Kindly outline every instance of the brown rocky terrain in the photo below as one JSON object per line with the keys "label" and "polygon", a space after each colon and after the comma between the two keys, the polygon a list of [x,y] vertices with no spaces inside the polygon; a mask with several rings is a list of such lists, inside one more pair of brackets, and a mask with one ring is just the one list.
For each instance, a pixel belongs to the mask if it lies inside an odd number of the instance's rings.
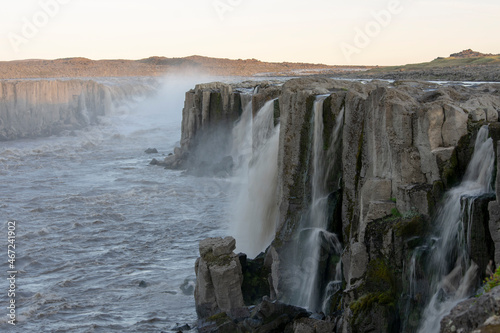
{"label": "brown rocky terrain", "polygon": [[295,63],[286,62],[278,63],[263,62],[255,59],[237,60],[212,58],[199,56],[192,56],[181,58],[152,57],[139,60],[92,60],[85,58],[70,58],[51,60],[27,60],[0,62],[0,79],[33,78],[51,78],[70,77],[74,78],[85,77],[115,77],[138,76],[159,76],[174,72],[197,71],[210,75],[233,76],[251,76],[262,73],[283,76],[314,74],[328,74],[332,75],[349,70],[358,70],[371,68],[362,66],[332,66],[321,64]]}
{"label": "brown rocky terrain", "polygon": [[485,54],[468,49],[454,54],[452,54],[448,57],[439,57],[430,62],[400,66],[380,67],[358,73],[349,72],[341,73],[339,77],[376,79],[401,80],[405,79],[414,80],[453,81],[475,81],[500,82],[500,55]]}
{"label": "brown rocky terrain", "polygon": [[411,69],[405,68],[390,70],[384,68],[357,73],[349,72],[341,73],[336,77],[343,78],[383,79],[386,80],[411,80],[446,81],[463,81],[486,82],[500,82],[500,65],[484,65],[482,66],[452,66],[440,68],[440,67],[420,69]]}
{"label": "brown rocky terrain", "polygon": [[453,53],[448,57],[439,57],[430,62],[400,66],[335,66],[319,64],[283,62],[279,63],[265,62],[254,59],[236,60],[194,56],[179,58],[153,57],[137,60],[92,60],[85,58],[68,58],[52,60],[43,60],[37,59],[0,62],[0,79],[43,78],[122,77],[159,76],[170,73],[195,71],[209,75],[226,76],[301,76],[322,75],[330,77],[400,80],[404,79],[419,80],[468,81],[477,81],[500,82],[500,55],[486,54],[468,49],[457,53]]}
{"label": "brown rocky terrain", "polygon": [[473,51],[472,49],[468,49],[457,53],[451,54],[450,57],[459,58],[465,58],[482,57],[495,56],[492,54],[486,54],[479,52]]}

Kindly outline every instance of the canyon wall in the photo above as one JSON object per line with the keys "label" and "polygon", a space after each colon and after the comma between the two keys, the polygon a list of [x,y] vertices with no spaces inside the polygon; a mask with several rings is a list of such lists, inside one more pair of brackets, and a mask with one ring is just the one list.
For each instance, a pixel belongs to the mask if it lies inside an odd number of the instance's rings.
{"label": "canyon wall", "polygon": [[[421,320],[423,303],[429,298],[425,268],[415,263],[415,255],[433,231],[432,221],[445,192],[460,182],[471,158],[478,129],[485,124],[490,124],[490,134],[495,144],[500,138],[498,122],[500,107],[500,85],[481,85],[469,87],[409,81],[385,82],[380,81],[360,82],[304,78],[287,81],[284,85],[262,90],[267,99],[278,97],[280,136],[277,160],[278,174],[277,202],[279,213],[274,241],[261,257],[261,272],[246,279],[267,277],[269,298],[292,304],[307,266],[312,261],[320,261],[318,267],[323,298],[318,308],[322,310],[331,329],[338,332],[415,332]],[[314,121],[313,106],[318,95],[327,95],[322,108],[324,147],[332,171],[327,176],[329,226],[325,232],[335,233],[344,246],[340,258],[330,250],[328,239],[323,238],[319,257],[299,253],[304,249],[302,233],[307,229],[307,216],[311,209],[312,147]],[[498,260],[498,204],[493,194],[474,203],[475,212],[470,222],[473,244],[470,255],[479,267],[479,279],[483,278],[488,260]],[[177,161],[183,154],[194,153],[192,145],[215,98],[222,105],[231,105],[236,87],[212,85],[209,92],[199,93],[200,88],[189,93],[184,112],[182,154],[176,154]],[[328,287],[340,259],[342,263],[342,289],[331,292]],[[289,316],[274,324],[284,329],[294,331],[299,325],[298,319]],[[343,119],[339,138],[331,137],[337,118]],[[228,144],[232,127],[226,122],[220,131],[225,133],[224,144]],[[250,315],[246,322],[262,320],[264,324],[268,319]],[[333,139],[340,140],[340,146],[332,150]],[[198,104],[191,102],[194,96]]]}
{"label": "canyon wall", "polygon": [[132,101],[134,97],[144,96],[153,92],[156,84],[147,80],[135,81],[125,79],[119,82],[99,82],[92,80],[0,80],[0,141],[55,135],[65,130],[81,129],[85,126],[97,124],[100,117],[108,114],[116,107],[122,103]]}
{"label": "canyon wall", "polygon": [[[429,225],[442,195],[462,178],[471,156],[476,133],[481,124],[497,121],[500,108],[498,86],[484,86],[479,89],[468,89],[461,86],[445,86],[413,82],[386,82],[356,83],[341,81],[300,79],[287,82],[280,98],[281,122],[280,155],[278,161],[280,173],[279,197],[280,221],[275,241],[267,253],[273,260],[272,278],[274,291],[278,298],[287,301],[292,299],[297,286],[297,273],[303,268],[304,262],[297,262],[294,250],[302,245],[295,238],[308,208],[310,188],[310,161],[312,103],[314,95],[329,94],[324,106],[324,119],[335,118],[342,110],[345,112],[341,148],[334,163],[341,161],[341,200],[336,203],[341,211],[340,218],[328,230],[335,231],[343,241],[344,249],[342,256],[344,283],[344,290],[336,295],[326,295],[332,313],[341,311],[344,331],[413,331],[420,320],[418,311],[412,311],[418,302],[417,297],[409,299],[408,271],[412,254],[432,229]],[[416,283],[425,284],[426,276],[421,275]],[[328,256],[322,256],[325,265],[332,265]],[[480,270],[484,272],[487,262],[482,259]],[[325,131],[331,131],[333,126],[325,122]],[[483,257],[491,259],[491,253],[483,251]],[[484,242],[492,242],[491,238],[482,236]],[[339,190],[333,183],[329,191]]]}

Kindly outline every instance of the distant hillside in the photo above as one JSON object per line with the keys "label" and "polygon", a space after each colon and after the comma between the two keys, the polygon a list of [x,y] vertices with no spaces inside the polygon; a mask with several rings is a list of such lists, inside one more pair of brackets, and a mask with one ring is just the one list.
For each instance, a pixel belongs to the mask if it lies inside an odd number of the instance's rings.
{"label": "distant hillside", "polygon": [[461,52],[452,54],[448,58],[439,57],[429,62],[414,64],[410,64],[402,66],[395,66],[383,67],[382,70],[413,70],[433,68],[464,66],[493,65],[500,65],[500,55],[485,54],[468,49]]}
{"label": "distant hillside", "polygon": [[403,79],[432,80],[457,81],[489,81],[500,82],[500,55],[485,54],[468,49],[461,52],[452,54],[447,58],[439,57],[429,62],[396,66],[380,67],[376,68],[356,74],[347,73],[342,77],[372,78],[398,80]]}
{"label": "distant hillside", "polygon": [[262,62],[255,59],[237,60],[213,58],[198,56],[193,56],[181,58],[154,57],[138,60],[92,60],[85,58],[68,58],[52,60],[39,60],[41,59],[0,62],[0,79],[29,78],[75,77],[109,77],[132,76],[159,76],[168,73],[191,71],[198,71],[210,75],[233,76],[252,76],[258,74],[279,75],[284,76],[314,74],[333,74],[348,70],[368,69],[372,67],[354,66],[331,66],[322,64],[292,63],[287,62],[279,63]]}
{"label": "distant hillside", "polygon": [[201,72],[208,75],[225,76],[292,76],[321,75],[332,77],[379,79],[408,79],[431,80],[468,81],[495,81],[500,82],[500,55],[485,54],[468,49],[461,52],[455,53],[446,58],[440,57],[429,62],[399,66],[380,67],[370,66],[333,66],[321,64],[297,63],[284,62],[278,63],[264,62],[254,59],[237,60],[194,56],[179,58],[171,58],[156,56],[138,60],[93,60],[85,58],[68,58],[52,60],[33,59],[4,62],[0,62],[0,79],[78,77],[115,77],[138,76],[160,76],[170,73]]}

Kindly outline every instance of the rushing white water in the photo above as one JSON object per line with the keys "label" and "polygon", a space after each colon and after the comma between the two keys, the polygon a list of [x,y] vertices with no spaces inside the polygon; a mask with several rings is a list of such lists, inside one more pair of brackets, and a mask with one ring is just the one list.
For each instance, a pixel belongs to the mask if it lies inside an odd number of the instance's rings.
{"label": "rushing white water", "polygon": [[461,198],[475,198],[481,195],[492,191],[491,184],[495,159],[492,139],[488,137],[488,126],[483,126],[478,133],[475,145],[474,153],[466,171],[464,178],[461,184],[447,193],[443,205],[438,212],[436,220],[437,230],[436,241],[431,250],[430,265],[430,271],[433,275],[430,280],[431,298],[423,313],[423,320],[418,332],[427,333],[439,332],[441,319],[459,302],[473,293],[474,285],[477,280],[477,265],[470,260],[468,251],[469,245],[465,237],[463,222],[463,217],[471,209],[472,204],[467,205],[462,211],[461,206]]}
{"label": "rushing white water", "polygon": [[[327,300],[325,296],[332,295],[341,287],[342,278],[341,265],[340,259],[336,268],[336,275],[334,281],[330,281],[324,291],[321,287],[320,274],[320,264],[327,259],[331,253],[341,254],[342,247],[336,235],[327,231],[328,223],[328,193],[325,182],[328,177],[329,165],[334,165],[333,161],[326,161],[323,135],[324,131],[323,110],[324,100],[330,95],[321,95],[316,98],[314,105],[314,117],[312,179],[312,197],[307,224],[303,226],[300,237],[302,241],[303,252],[310,257],[303,259],[301,285],[297,293],[296,304],[314,311],[325,311]],[[337,141],[340,137],[344,111],[342,110],[336,120],[336,124],[332,134],[332,142],[331,147],[335,147]]]}
{"label": "rushing white water", "polygon": [[233,222],[230,227],[230,233],[235,237],[238,251],[242,251],[250,257],[254,257],[266,249],[274,237],[278,213],[278,209],[276,193],[278,172],[279,126],[274,127],[274,100],[266,103],[252,119],[251,105],[246,107],[239,122],[233,131],[234,143],[233,153],[240,154],[237,158],[239,167],[236,173],[236,179],[239,195],[234,207]]}
{"label": "rushing white water", "polygon": [[[241,94],[241,98],[243,107],[243,112],[238,121],[234,126],[232,130],[232,144],[231,155],[236,164],[236,166],[240,173],[244,174],[252,155],[252,137],[253,139],[252,130],[252,95]],[[242,170],[244,168],[244,173]]]}

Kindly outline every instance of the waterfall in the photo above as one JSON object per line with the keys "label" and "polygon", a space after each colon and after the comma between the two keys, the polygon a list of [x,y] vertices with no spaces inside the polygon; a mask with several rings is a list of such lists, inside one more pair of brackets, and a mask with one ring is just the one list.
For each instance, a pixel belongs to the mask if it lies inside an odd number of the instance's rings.
{"label": "waterfall", "polygon": [[274,126],[274,99],[266,103],[252,119],[252,104],[246,107],[239,122],[235,127],[233,133],[233,157],[239,154],[235,181],[238,185],[237,193],[239,192],[233,214],[233,222],[230,228],[230,233],[235,237],[238,251],[244,252],[250,257],[254,257],[266,249],[274,238],[278,213],[277,197],[276,193],[278,178],[279,126]]}
{"label": "waterfall", "polygon": [[[478,133],[472,158],[468,166],[463,180],[460,185],[447,192],[444,203],[438,212],[435,221],[436,233],[430,246],[429,271],[432,275],[429,280],[431,298],[423,312],[423,320],[419,328],[419,332],[426,333],[439,332],[441,319],[457,304],[465,298],[471,296],[476,286],[478,275],[478,266],[469,257],[469,242],[465,235],[463,219],[470,215],[473,201],[483,194],[492,192],[491,185],[495,158],[492,139],[488,137],[488,126],[483,126]],[[466,200],[467,204],[461,205],[461,200]]]}
{"label": "waterfall", "polygon": [[231,155],[236,164],[237,169],[244,167],[246,168],[251,157],[252,151],[252,95],[246,94],[242,94],[241,97],[243,109],[243,112],[238,121],[234,126],[232,130],[232,144]]}
{"label": "waterfall", "polygon": [[336,263],[335,278],[324,287],[324,277],[325,265],[329,265],[329,259],[332,254],[339,256],[342,251],[341,243],[335,234],[328,231],[328,198],[327,181],[333,161],[327,159],[333,151],[333,156],[339,140],[342,127],[344,110],[337,116],[335,127],[332,133],[332,143],[325,155],[323,111],[324,100],[330,95],[321,95],[316,97],[314,104],[314,125],[312,155],[312,179],[311,184],[312,194],[309,215],[299,233],[299,247],[302,254],[300,287],[296,294],[293,303],[313,311],[323,311],[327,314],[328,298],[341,288],[342,280],[341,262],[339,257]]}

